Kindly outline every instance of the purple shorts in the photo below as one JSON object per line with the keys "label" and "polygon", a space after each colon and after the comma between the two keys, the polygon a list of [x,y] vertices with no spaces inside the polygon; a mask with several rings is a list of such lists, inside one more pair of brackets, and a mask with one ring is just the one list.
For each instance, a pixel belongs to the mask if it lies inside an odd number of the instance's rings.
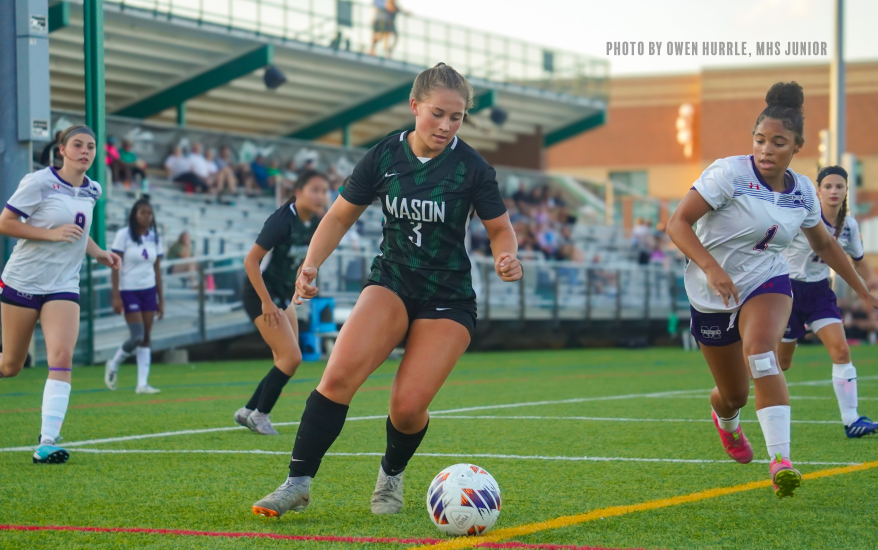
{"label": "purple shorts", "polygon": [[[792,280],[793,300],[792,310],[788,325],[783,340],[790,342],[802,338],[807,332],[806,325],[811,325],[812,330],[816,328],[815,332],[828,324],[841,321],[842,317],[837,304],[837,299],[829,283],[829,278],[816,282],[808,282]],[[832,320],[827,323],[814,323],[822,320]]]}
{"label": "purple shorts", "polygon": [[158,310],[157,290],[155,286],[151,288],[140,290],[124,290],[120,291],[125,313],[148,312],[154,312]]}
{"label": "purple shorts", "polygon": [[[741,340],[737,323],[739,309],[733,312],[711,313],[701,313],[690,306],[691,314],[690,330],[692,334],[701,345],[710,346],[726,346],[737,342]],[[789,276],[785,274],[768,280],[757,288],[745,299],[744,303],[757,296],[764,294],[776,293],[792,296],[791,282]]]}
{"label": "purple shorts", "polygon": [[66,292],[46,294],[42,295],[25,293],[16,290],[4,284],[0,283],[2,290],[0,293],[3,302],[22,307],[30,308],[39,311],[46,302],[57,300],[64,300],[71,301],[79,303],[79,294]]}

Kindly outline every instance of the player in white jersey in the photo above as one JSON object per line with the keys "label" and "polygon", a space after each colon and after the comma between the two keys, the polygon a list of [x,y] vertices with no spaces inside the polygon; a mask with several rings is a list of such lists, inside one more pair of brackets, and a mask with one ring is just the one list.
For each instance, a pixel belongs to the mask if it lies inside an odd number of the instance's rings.
{"label": "player in white jersey", "polygon": [[811,181],[787,168],[803,144],[804,118],[801,110],[804,99],[802,88],[794,83],[776,83],[766,95],[767,107],[760,113],[753,131],[753,155],[720,159],[707,168],[678,206],[668,224],[667,233],[689,259],[684,281],[692,307],[692,329],[717,384],[711,394],[712,416],[727,454],[740,463],[749,463],[754,454],[739,425],[739,412],[748,400],[751,376],[754,381],[757,413],[771,461],[770,474],[776,496],[791,496],[801,482],[801,475],[790,463],[790,413],[788,389],[776,353],[793,305],[787,263],[780,254],[801,228],[812,249],[843,277],[871,308],[878,304],[847,260],[844,251],[821,223],[819,202]]}
{"label": "player in white jersey", "polygon": [[157,231],[153,210],[148,200],[142,198],[135,202],[129,213],[127,226],[117,231],[111,250],[122,257],[122,267],[119,273],[112,274],[113,309],[118,314],[124,313],[130,336],[105,365],[105,383],[110,390],[116,390],[118,370],[122,362],[132,354],[136,354],[137,372],[136,394],[153,394],[161,392],[147,383],[151,364],[150,336],[154,320],[162,317],[164,304],[160,265],[163,254],[163,243]]}
{"label": "player in white jersey", "polygon": [[[811,248],[806,237],[799,232],[784,253],[790,266],[793,294],[793,307],[787,328],[778,352],[778,360],[783,371],[791,366],[798,339],[805,335],[807,325],[825,345],[833,362],[832,379],[847,437],[858,438],[878,432],[878,423],[858,414],[856,370],[851,361],[851,355],[836,298],[829,281],[830,269]],[[818,191],[824,223],[846,253],[850,255],[856,272],[874,288],[876,279],[871,267],[863,260],[864,252],[857,221],[847,214],[848,173],[838,165],[822,169],[818,176]]]}
{"label": "player in white jersey", "polygon": [[74,126],[61,133],[58,144],[64,165],[59,170],[51,167],[26,175],[0,215],[0,233],[19,239],[3,271],[1,304],[3,353],[0,365],[0,378],[16,376],[22,369],[37,320],[41,323],[47,349],[48,377],[43,394],[41,430],[38,447],[33,457],[33,463],[64,463],[69,457],[68,452],[56,444],[69,402],[73,354],[79,331],[79,272],[86,253],[105,266],[118,270],[122,261],[115,254],[101,249],[88,235],[95,203],[101,194],[101,186],[84,175],[95,158],[96,139],[92,131],[86,126]]}

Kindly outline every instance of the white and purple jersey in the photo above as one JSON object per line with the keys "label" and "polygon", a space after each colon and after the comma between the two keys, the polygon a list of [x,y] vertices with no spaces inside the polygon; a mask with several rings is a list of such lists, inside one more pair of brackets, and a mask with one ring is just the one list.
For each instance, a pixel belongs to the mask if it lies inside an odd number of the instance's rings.
{"label": "white and purple jersey", "polygon": [[[807,239],[803,232],[799,231],[783,253],[790,267],[790,277],[794,280],[808,282],[817,282],[829,278],[830,268],[813,252]],[[837,240],[842,249],[855,260],[861,260],[864,255],[863,243],[859,230],[858,224],[852,216],[848,215],[845,219],[844,224],[838,236]],[[835,234],[835,230],[827,219],[822,218],[830,234]]]}
{"label": "white and purple jersey", "polygon": [[120,290],[141,290],[156,287],[155,266],[156,260],[163,256],[163,245],[161,237],[151,230],[145,235],[141,235],[140,244],[131,236],[129,227],[125,227],[118,230],[112,243],[111,250],[122,256],[122,266],[120,272]]}
{"label": "white and purple jersey", "polygon": [[51,229],[68,224],[75,224],[83,228],[83,236],[72,243],[21,239],[15,246],[2,274],[2,281],[19,292],[37,295],[60,293],[79,293],[79,274],[86,251],[94,206],[102,191],[100,185],[85,176],[82,187],[75,187],[61,178],[53,166],[25,176],[5,207],[25,219],[25,223],[35,227]]}
{"label": "white and purple jersey", "polygon": [[[787,190],[775,193],[765,182],[755,165],[751,156],[736,156],[717,160],[704,171],[693,187],[713,209],[697,222],[695,232],[702,244],[730,276],[738,291],[742,303],[758,287],[770,279],[790,273],[787,264],[781,253],[790,243],[801,227],[811,228],[821,222],[821,211],[814,186],[808,178],[789,170],[786,174]],[[741,306],[732,299],[727,307],[709,286],[706,275],[694,262],[690,262],[685,271],[685,286],[691,305],[698,311],[706,313],[736,311]]]}

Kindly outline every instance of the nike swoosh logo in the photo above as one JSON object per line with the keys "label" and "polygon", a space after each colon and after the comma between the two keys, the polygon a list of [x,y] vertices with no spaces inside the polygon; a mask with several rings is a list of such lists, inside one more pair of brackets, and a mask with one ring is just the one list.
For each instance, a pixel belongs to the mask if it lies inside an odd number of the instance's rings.
{"label": "nike swoosh logo", "polygon": [[436,311],[443,311],[451,309],[452,308],[436,308]]}
{"label": "nike swoosh logo", "polygon": [[390,177],[394,176],[399,174],[397,173],[385,173],[385,177]]}

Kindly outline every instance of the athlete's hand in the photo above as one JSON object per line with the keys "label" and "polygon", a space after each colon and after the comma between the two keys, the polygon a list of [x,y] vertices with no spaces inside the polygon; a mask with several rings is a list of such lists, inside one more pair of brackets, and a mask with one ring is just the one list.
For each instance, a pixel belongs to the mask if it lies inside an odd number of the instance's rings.
{"label": "athlete's hand", "polygon": [[102,265],[109,267],[115,270],[119,270],[121,267],[122,261],[120,257],[116,254],[112,252],[108,251],[101,251],[102,253],[95,256],[96,261]]}
{"label": "athlete's hand", "polygon": [[722,298],[725,306],[729,307],[731,298],[734,298],[735,306],[741,305],[738,291],[730,276],[718,265],[705,271],[709,285],[716,295]]}
{"label": "athlete's hand", "polygon": [[505,282],[509,282],[516,281],[522,278],[523,273],[520,261],[515,255],[508,253],[502,253],[495,262],[495,270],[498,276]]}
{"label": "athlete's hand", "polygon": [[309,300],[317,295],[318,291],[317,287],[310,284],[315,280],[318,271],[317,268],[311,267],[305,267],[302,270],[296,281],[296,291],[293,297],[293,300],[296,305],[302,305],[305,299]]}
{"label": "athlete's hand", "polygon": [[53,242],[65,242],[72,243],[83,237],[83,230],[80,226],[73,224],[65,224],[49,231],[49,240]]}
{"label": "athlete's hand", "polygon": [[263,301],[262,304],[263,318],[270,328],[276,328],[279,326],[281,317],[280,316],[284,314],[277,306],[277,305],[270,301]]}
{"label": "athlete's hand", "polygon": [[115,294],[113,298],[113,311],[117,314],[122,314],[124,310],[124,304],[119,294]]}
{"label": "athlete's hand", "polygon": [[163,318],[164,314],[164,305],[162,301],[157,302],[156,320],[159,320]]}

